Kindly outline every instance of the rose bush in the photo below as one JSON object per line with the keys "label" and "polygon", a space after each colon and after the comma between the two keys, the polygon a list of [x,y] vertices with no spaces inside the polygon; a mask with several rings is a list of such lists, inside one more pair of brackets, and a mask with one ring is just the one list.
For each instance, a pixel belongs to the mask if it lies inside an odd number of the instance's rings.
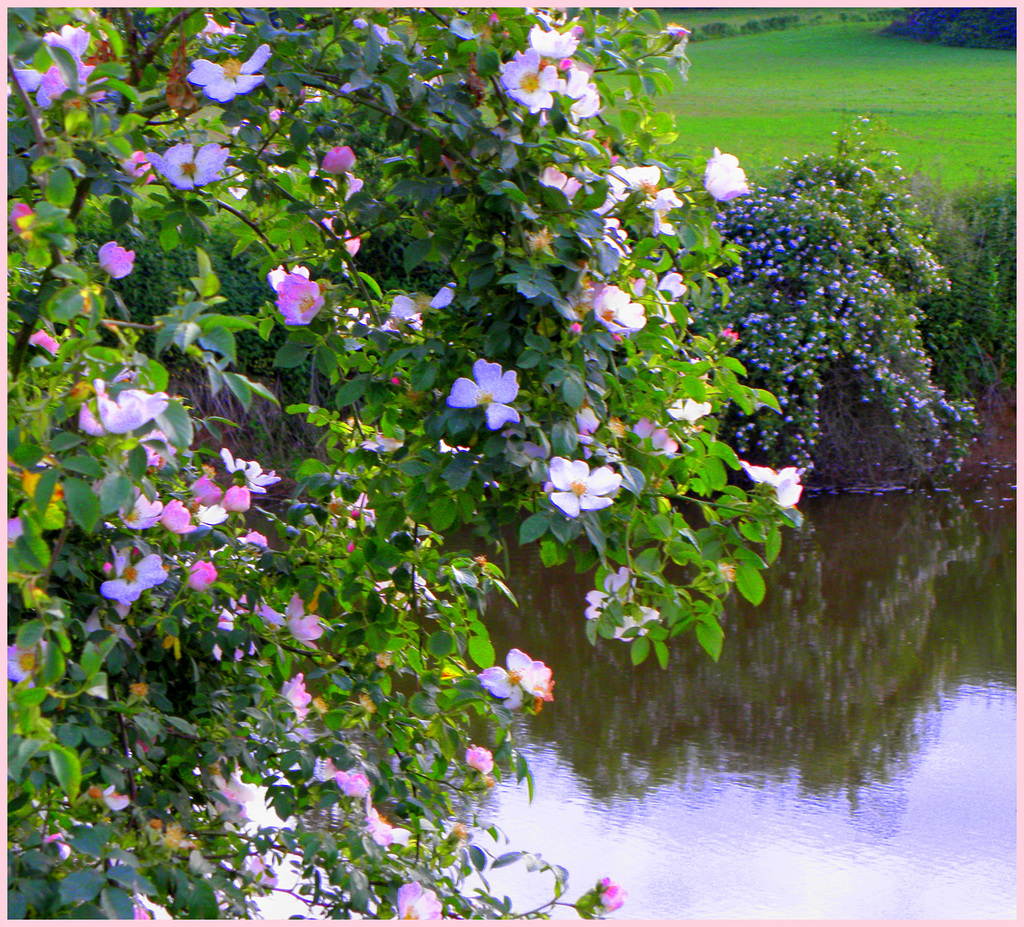
{"label": "rose bush", "polygon": [[[586,625],[591,641],[621,639],[637,663],[652,655],[666,667],[671,639],[690,634],[714,657],[722,648],[721,605],[733,587],[754,602],[765,593],[760,572],[779,550],[781,527],[800,517],[770,482],[750,488],[734,451],[715,436],[721,409],[776,406],[770,393],[744,386],[727,335],[692,335],[689,319],[723,288],[712,269],[739,259],[714,228],[717,195],[704,187],[708,155],[664,163],[649,98],[684,61],[685,31],[659,32],[653,14],[458,11],[18,9],[10,14],[9,176],[9,912],[12,917],[132,917],[158,906],[176,917],[253,917],[259,896],[286,890],[318,916],[519,917],[548,915],[567,890],[567,870],[515,851],[490,859],[473,834],[498,831],[474,806],[473,794],[504,775],[533,784],[512,733],[517,713],[556,710],[557,654],[495,654],[484,619],[489,596],[510,594],[487,552],[507,543],[539,544],[543,562],[629,575],[629,596],[611,597]],[[224,447],[221,424],[168,391],[171,358],[246,404],[273,394],[235,368],[237,333],[286,333],[275,363],[286,371],[309,363],[330,386],[328,403],[289,407],[321,431],[325,458],[298,461],[280,476]],[[193,261],[172,305],[150,323],[136,321],[121,289],[133,272],[130,249],[143,228],[156,228],[161,249]],[[212,220],[234,224],[235,252],[258,260],[265,300],[248,315],[227,315],[203,238]],[[435,293],[389,291],[359,265],[360,244],[386,226],[406,234],[405,268],[435,267],[448,282]],[[378,186],[360,179],[360,152],[309,115],[326,98],[343,114],[371,114],[395,148]],[[521,858],[555,878],[551,902],[523,913],[475,877]],[[118,238],[102,256],[78,244],[76,227],[104,215]],[[577,902],[584,917],[616,909],[626,895],[610,878]],[[248,805],[260,796],[283,823],[248,821]]]}

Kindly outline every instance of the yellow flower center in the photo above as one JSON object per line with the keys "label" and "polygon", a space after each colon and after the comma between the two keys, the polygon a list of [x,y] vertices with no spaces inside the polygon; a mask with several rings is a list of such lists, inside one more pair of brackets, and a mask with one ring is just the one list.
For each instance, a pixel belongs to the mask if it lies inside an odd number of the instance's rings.
{"label": "yellow flower center", "polygon": [[137,570],[132,566],[128,566],[125,570],[123,575],[125,580],[129,582],[133,582],[137,579],[138,575]]}
{"label": "yellow flower center", "polygon": [[581,496],[587,492],[587,484],[581,480],[576,480],[571,482],[570,487],[571,491],[578,496]]}
{"label": "yellow flower center", "polygon": [[519,673],[514,671],[510,671],[508,675],[510,685],[516,685],[521,681],[522,677]]}
{"label": "yellow flower center", "polygon": [[21,669],[26,672],[32,672],[36,665],[36,658],[34,653],[30,652],[27,652],[20,655],[18,659],[18,663]]}
{"label": "yellow flower center", "polygon": [[310,295],[305,295],[299,302],[299,309],[303,312],[307,311],[313,307],[314,303],[314,298]]}
{"label": "yellow flower center", "polygon": [[239,76],[241,69],[241,61],[232,58],[227,60],[222,66],[224,77],[227,79],[234,79]]}
{"label": "yellow flower center", "polygon": [[539,74],[535,73],[529,73],[522,78],[520,85],[521,88],[529,93],[536,92],[539,88]]}
{"label": "yellow flower center", "polygon": [[191,178],[195,176],[197,172],[197,165],[193,162],[186,162],[181,165],[180,170],[183,175]]}
{"label": "yellow flower center", "polygon": [[486,391],[479,391],[477,398],[477,405],[481,405],[486,406],[493,402],[493,393]]}

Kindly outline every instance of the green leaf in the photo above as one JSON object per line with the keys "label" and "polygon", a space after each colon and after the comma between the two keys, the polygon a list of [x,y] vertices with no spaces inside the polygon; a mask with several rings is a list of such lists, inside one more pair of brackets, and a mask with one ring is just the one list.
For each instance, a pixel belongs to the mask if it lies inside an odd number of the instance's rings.
{"label": "green leaf", "polygon": [[[48,752],[52,769],[66,797],[72,801],[77,798],[81,784],[81,767],[78,755],[72,749],[56,744],[49,747]],[[75,900],[90,900],[94,895]]]}
{"label": "green leaf", "polygon": [[429,637],[427,643],[427,650],[434,656],[440,658],[447,656],[454,650],[454,637],[447,631],[439,630]]}
{"label": "green leaf", "polygon": [[697,622],[695,630],[698,641],[703,648],[715,661],[719,660],[724,640],[724,632],[720,624],[712,619],[706,619]]}
{"label": "green leaf", "polygon": [[459,515],[457,500],[450,495],[433,500],[430,507],[430,524],[436,531],[442,531],[450,527],[455,522]]}
{"label": "green leaf", "polygon": [[744,597],[752,604],[756,605],[760,604],[764,597],[766,592],[765,582],[760,570],[748,563],[739,563],[736,568],[736,587]]}
{"label": "green leaf", "polygon": [[290,341],[280,347],[277,352],[274,359],[274,366],[284,368],[293,368],[298,366],[307,360],[311,351],[311,346]]}
{"label": "green leaf", "polygon": [[105,515],[115,512],[122,508],[130,508],[134,503],[136,493],[135,486],[125,474],[115,472],[109,474],[102,482],[100,488],[100,512]]}
{"label": "green leaf", "polygon": [[179,449],[185,449],[191,446],[193,438],[193,431],[192,424],[189,414],[181,404],[172,400],[163,412],[155,418],[156,423],[175,447]]}
{"label": "green leaf", "polygon": [[471,844],[467,847],[469,856],[473,866],[478,871],[482,871],[486,868],[487,864],[486,856],[480,848],[475,845]]}
{"label": "green leaf", "polygon": [[335,402],[337,406],[342,407],[349,406],[361,399],[366,390],[367,382],[366,378],[360,376],[352,379],[344,383],[337,391],[335,398]]}
{"label": "green leaf", "polygon": [[236,353],[236,343],[233,333],[224,327],[219,326],[205,331],[198,338],[198,343],[203,349],[216,352],[223,356],[228,358],[233,362],[237,362]]}
{"label": "green leaf", "polygon": [[621,467],[623,479],[622,485],[627,491],[639,496],[642,492],[646,483],[646,479],[643,472],[637,468],[624,464]]}
{"label": "green leaf", "polygon": [[84,870],[70,873],[58,885],[58,889],[61,900],[66,904],[88,902],[96,898],[105,881],[101,873],[91,870]]}
{"label": "green leaf", "polygon": [[503,854],[494,860],[491,865],[492,869],[502,868],[520,860],[523,856],[522,851],[515,851]]}
{"label": "green leaf", "polygon": [[645,636],[634,638],[630,648],[630,657],[633,665],[638,665],[644,661],[649,654],[650,648],[650,640]]}
{"label": "green leaf", "polygon": [[89,856],[98,857],[103,854],[113,835],[111,828],[106,825],[98,824],[96,825],[78,825],[67,840],[68,844],[75,851]]}
{"label": "green leaf", "polygon": [[133,899],[124,889],[107,885],[101,891],[101,908],[108,918],[115,919],[134,919],[134,906]]}
{"label": "green leaf", "polygon": [[52,685],[62,677],[65,669],[65,662],[63,654],[58,646],[52,642],[44,650],[42,663],[36,681],[41,687],[47,687]]}
{"label": "green leaf", "polygon": [[550,522],[550,517],[548,512],[531,515],[520,525],[519,534],[519,540],[520,546],[534,542],[547,533]]}
{"label": "green leaf", "polygon": [[131,206],[125,201],[121,199],[113,199],[108,208],[112,228],[116,229],[126,224],[130,221],[132,214]]}
{"label": "green leaf", "polygon": [[72,204],[75,194],[75,186],[71,175],[69,171],[61,167],[52,172],[47,181],[45,195],[47,201],[57,206],[65,208]]}
{"label": "green leaf", "polygon": [[483,670],[495,665],[495,650],[493,645],[487,637],[481,636],[474,636],[469,638],[467,647],[470,658]]}
{"label": "green leaf", "polygon": [[81,479],[76,477],[71,477],[64,481],[65,500],[72,518],[85,532],[91,533],[96,525],[100,514],[100,502],[91,486]]}
{"label": "green leaf", "polygon": [[432,239],[420,239],[410,243],[405,248],[403,259],[405,270],[407,274],[420,264],[424,262],[431,251],[433,244]]}
{"label": "green leaf", "polygon": [[476,37],[476,33],[471,23],[464,20],[457,19],[453,19],[450,25],[450,29],[453,34],[459,38],[465,40],[470,40]]}

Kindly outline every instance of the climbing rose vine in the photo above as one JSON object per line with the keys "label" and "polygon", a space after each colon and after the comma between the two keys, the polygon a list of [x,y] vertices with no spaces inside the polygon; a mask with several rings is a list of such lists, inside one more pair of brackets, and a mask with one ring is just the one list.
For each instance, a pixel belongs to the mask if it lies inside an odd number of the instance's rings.
{"label": "climbing rose vine", "polygon": [[[529,866],[552,879],[550,901],[523,912],[479,875],[522,858],[488,849],[499,831],[475,797],[504,778],[533,782],[514,735],[520,718],[560,709],[558,652],[496,654],[486,625],[493,596],[511,596],[494,556],[505,545],[537,545],[546,566],[572,559],[603,589],[572,605],[591,640],[669,665],[672,646],[722,650],[722,604],[734,588],[756,602],[785,525],[797,522],[798,478],[746,467],[716,435],[722,409],[778,408],[770,393],[744,386],[729,336],[691,333],[689,320],[725,293],[718,278],[739,260],[714,227],[716,213],[745,190],[738,162],[716,151],[669,158],[652,98],[685,71],[686,29],[662,30],[654,13],[458,10],[20,8],[9,13],[8,178],[8,549],[9,913],[13,918],[257,917],[262,897],[286,892],[309,917],[541,918],[570,903],[585,918],[618,910],[628,894],[610,875],[568,902],[569,871],[532,855]],[[279,410],[318,432],[318,455],[257,459],[240,444],[256,401],[277,402],[270,389],[238,366],[239,335],[275,341],[281,371],[316,370],[322,400]],[[205,245],[212,228],[225,229],[266,293],[262,303],[230,314]],[[125,286],[145,280],[141,243],[157,240],[178,295],[153,322],[136,319]],[[248,409],[231,440],[176,384],[198,378]],[[398,290],[369,271],[364,245],[397,235],[411,288]],[[368,121],[397,154],[373,162],[351,127]],[[103,229],[98,249],[82,229]]]}

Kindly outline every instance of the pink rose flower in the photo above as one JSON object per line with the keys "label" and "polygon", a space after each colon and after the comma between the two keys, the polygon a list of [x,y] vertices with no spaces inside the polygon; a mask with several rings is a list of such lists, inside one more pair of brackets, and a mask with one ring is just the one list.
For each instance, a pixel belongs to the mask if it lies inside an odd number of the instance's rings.
{"label": "pink rose flower", "polygon": [[236,486],[232,486],[226,490],[223,497],[222,506],[226,511],[233,512],[245,512],[250,508],[251,502],[251,496],[250,492],[246,487]]}
{"label": "pink rose flower", "polygon": [[305,688],[303,672],[283,684],[281,695],[292,705],[299,720],[303,720],[308,713],[312,698]]}
{"label": "pink rose flower", "polygon": [[627,893],[623,887],[609,878],[606,877],[599,881],[599,902],[605,914],[613,912],[622,906],[628,898]]}
{"label": "pink rose flower", "polygon": [[196,529],[191,523],[191,513],[180,500],[175,499],[166,504],[158,521],[168,530],[180,535],[192,532]]}
{"label": "pink rose flower", "polygon": [[465,756],[465,763],[485,775],[489,774],[492,771],[494,766],[492,753],[485,748],[472,746],[467,749]]}
{"label": "pink rose flower", "polygon": [[347,172],[353,167],[356,159],[353,150],[348,146],[341,146],[333,148],[325,154],[322,166],[324,171],[329,173],[340,174]]}
{"label": "pink rose flower", "polygon": [[419,882],[405,884],[399,889],[397,897],[398,919],[438,920],[442,919],[442,905],[435,892],[423,888]]}
{"label": "pink rose flower", "polygon": [[324,306],[324,297],[318,284],[296,273],[286,275],[277,288],[278,296],[277,305],[286,323],[296,325],[307,325]]}
{"label": "pink rose flower", "polygon": [[201,592],[207,591],[217,578],[217,571],[213,564],[207,561],[199,561],[194,562],[190,568],[187,584],[191,589]]}
{"label": "pink rose flower", "polygon": [[190,486],[191,491],[199,503],[204,506],[210,506],[218,504],[223,497],[223,492],[209,476],[203,475]]}
{"label": "pink rose flower", "polygon": [[240,537],[239,540],[244,543],[249,543],[259,547],[266,548],[268,545],[267,537],[254,530],[250,530],[248,533]]}
{"label": "pink rose flower", "polygon": [[131,273],[135,257],[135,251],[124,249],[115,242],[111,241],[101,246],[98,252],[98,260],[101,268],[115,279],[120,279]]}
{"label": "pink rose flower", "polygon": [[339,771],[334,774],[334,779],[345,795],[353,797],[364,797],[370,792],[370,784],[368,779],[364,773],[360,772],[350,773],[343,771]]}
{"label": "pink rose flower", "polygon": [[134,151],[130,159],[122,162],[122,166],[127,174],[136,180],[143,179],[145,184],[151,183],[154,179],[153,175],[152,168],[144,152],[140,151]]}

